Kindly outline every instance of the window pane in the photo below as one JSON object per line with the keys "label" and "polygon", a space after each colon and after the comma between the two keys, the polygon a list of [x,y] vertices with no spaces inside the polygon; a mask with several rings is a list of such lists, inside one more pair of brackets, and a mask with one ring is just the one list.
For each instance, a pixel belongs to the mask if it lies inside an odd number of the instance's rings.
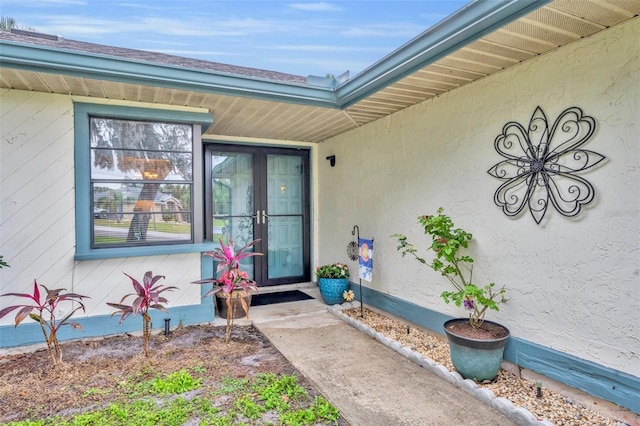
{"label": "window pane", "polygon": [[163,152],[167,151],[182,152],[192,152],[192,126],[185,124],[146,122],[92,117],[91,122],[91,131],[90,144],[91,148],[106,148],[155,151]]}
{"label": "window pane", "polygon": [[191,185],[168,184],[160,185],[155,183],[135,184],[114,188],[93,183],[93,198],[94,202],[93,215],[93,246],[122,245],[149,243],[184,242],[192,239],[191,222]]}
{"label": "window pane", "polygon": [[[167,152],[163,153],[125,150],[101,149],[91,149],[91,180],[156,180],[191,181],[192,175],[192,153]],[[108,162],[113,162],[114,167],[104,166]]]}

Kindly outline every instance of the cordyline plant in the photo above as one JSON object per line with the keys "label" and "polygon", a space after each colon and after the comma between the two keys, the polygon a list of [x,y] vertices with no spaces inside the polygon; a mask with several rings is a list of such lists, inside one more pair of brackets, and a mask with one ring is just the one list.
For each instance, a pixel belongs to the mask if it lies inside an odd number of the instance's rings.
{"label": "cordyline plant", "polygon": [[257,292],[258,288],[255,281],[249,278],[248,273],[240,270],[240,260],[250,257],[262,255],[262,253],[246,251],[255,245],[260,239],[253,240],[235,252],[234,242],[231,239],[226,246],[219,238],[220,247],[212,251],[206,252],[203,254],[213,257],[217,263],[217,267],[216,274],[220,274],[219,277],[214,277],[192,282],[195,284],[213,284],[213,288],[204,295],[203,298],[221,291],[229,296],[226,297],[227,309],[227,323],[225,341],[229,341],[237,304],[233,303],[235,299],[239,300],[244,311],[248,317],[249,306],[239,290],[241,290],[250,295],[253,291]]}
{"label": "cordyline plant", "polygon": [[[54,365],[62,362],[62,353],[57,337],[57,333],[61,327],[67,325],[73,328],[82,330],[82,326],[78,323],[69,321],[75,312],[81,309],[85,312],[85,307],[81,300],[90,297],[72,293],[63,293],[67,289],[54,289],[50,290],[43,285],[39,285],[34,279],[33,293],[7,293],[0,296],[14,296],[29,299],[34,303],[26,304],[13,305],[0,310],[0,318],[2,318],[11,312],[20,308],[15,317],[15,328],[26,318],[29,317],[40,324],[48,350]],[[69,312],[59,321],[56,317],[56,312],[59,312],[59,305],[63,302],[74,302],[79,304]],[[38,285],[44,289],[44,293],[39,290]],[[44,299],[41,298],[45,294]],[[37,313],[33,313],[34,309]]]}
{"label": "cordyline plant", "polygon": [[[451,218],[444,214],[443,208],[439,208],[436,215],[427,215],[418,217],[419,224],[424,228],[424,232],[432,238],[430,249],[434,251],[435,257],[429,266],[435,271],[440,273],[449,280],[454,287],[456,291],[445,291],[440,294],[446,303],[454,302],[457,307],[463,306],[469,313],[469,324],[475,328],[481,327],[488,309],[499,311],[498,303],[506,302],[504,286],[497,291],[493,282],[481,287],[476,286],[473,282],[473,260],[470,256],[457,254],[461,248],[466,248],[473,235],[455,226]],[[396,249],[401,252],[403,257],[407,254],[413,255],[420,263],[427,264],[426,260],[417,255],[417,249],[411,244],[407,242],[407,237],[402,234],[395,234],[391,236],[397,238],[399,245]]]}
{"label": "cordyline plant", "polygon": [[[112,315],[121,314],[120,324],[130,315],[136,316],[139,312],[142,316],[143,324],[143,348],[145,356],[149,357],[149,343],[151,331],[151,318],[149,314],[149,309],[156,309],[166,313],[167,311],[163,304],[169,303],[165,297],[159,296],[162,292],[178,289],[174,286],[167,287],[160,285],[156,285],[157,281],[166,277],[159,275],[153,276],[153,272],[149,271],[144,274],[142,285],[133,277],[125,273],[124,274],[131,279],[135,292],[126,295],[121,299],[119,303],[107,303],[107,305],[117,309]],[[135,297],[131,305],[124,304],[124,301],[131,296]]]}

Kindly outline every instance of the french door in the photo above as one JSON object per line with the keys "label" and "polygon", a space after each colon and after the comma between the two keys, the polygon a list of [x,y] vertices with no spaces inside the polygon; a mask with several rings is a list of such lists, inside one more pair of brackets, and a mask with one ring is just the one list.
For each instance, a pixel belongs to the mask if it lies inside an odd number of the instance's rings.
{"label": "french door", "polygon": [[211,144],[205,148],[205,169],[209,175],[205,177],[208,187],[205,213],[207,218],[206,236],[215,242],[233,240],[236,247],[240,248],[254,239],[261,239],[254,247],[255,251],[263,253],[263,256],[253,256],[244,260],[242,266],[260,286],[265,286],[310,281],[309,154],[308,150]]}

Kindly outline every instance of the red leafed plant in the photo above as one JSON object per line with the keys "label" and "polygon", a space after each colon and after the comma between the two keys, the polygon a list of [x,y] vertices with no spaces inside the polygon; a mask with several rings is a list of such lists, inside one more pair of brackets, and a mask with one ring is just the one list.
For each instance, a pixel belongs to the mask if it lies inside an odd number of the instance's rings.
{"label": "red leafed plant", "polygon": [[[0,310],[0,319],[16,309],[20,308],[15,317],[15,328],[26,318],[29,317],[40,324],[47,346],[50,355],[55,366],[62,361],[62,352],[57,337],[57,333],[60,328],[65,325],[69,325],[74,329],[78,329],[82,330],[82,326],[78,323],[70,321],[71,316],[77,311],[81,309],[85,312],[85,307],[81,300],[90,297],[72,293],[63,293],[67,289],[54,289],[50,290],[43,285],[39,285],[47,292],[44,300],[40,300],[43,293],[38,289],[37,281],[34,279],[33,294],[23,293],[7,293],[0,296],[15,296],[30,299],[34,303],[13,305]],[[79,304],[69,312],[60,321],[56,317],[56,312],[60,312],[59,305],[62,302],[73,302]],[[35,309],[38,313],[32,313]]]}
{"label": "red leafed plant", "polygon": [[[148,313],[149,309],[156,309],[166,313],[167,311],[163,304],[167,304],[169,300],[159,295],[163,292],[178,289],[174,286],[170,286],[156,285],[157,281],[166,277],[159,275],[153,276],[152,271],[147,271],[144,276],[142,285],[133,277],[125,273],[124,274],[131,279],[135,292],[126,295],[121,299],[119,303],[107,303],[107,305],[117,309],[112,315],[121,314],[120,324],[130,315],[136,316],[139,312],[142,316],[143,322],[143,348],[145,356],[149,356],[149,344],[151,329],[150,324],[151,318]],[[131,305],[124,304],[125,300],[131,296],[136,296]]]}
{"label": "red leafed plant", "polygon": [[236,252],[233,241],[229,241],[226,246],[220,239],[220,247],[212,251],[206,252],[203,254],[213,257],[217,263],[217,274],[221,273],[219,277],[215,277],[192,282],[196,284],[213,284],[213,288],[204,295],[203,298],[221,291],[229,296],[226,298],[227,308],[227,316],[226,341],[229,341],[231,329],[235,315],[234,309],[235,305],[232,301],[232,297],[238,297],[242,307],[246,315],[248,316],[249,307],[245,299],[238,294],[238,290],[242,290],[248,294],[254,291],[259,291],[255,281],[249,278],[247,272],[240,270],[240,261],[248,257],[262,255],[262,253],[246,251],[260,241],[259,238],[248,243]]}

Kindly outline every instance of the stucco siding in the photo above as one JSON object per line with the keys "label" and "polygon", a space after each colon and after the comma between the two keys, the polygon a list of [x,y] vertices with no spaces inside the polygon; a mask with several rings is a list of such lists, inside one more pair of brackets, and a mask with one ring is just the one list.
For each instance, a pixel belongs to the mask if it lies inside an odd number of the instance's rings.
{"label": "stucco siding", "polygon": [[[0,116],[2,123],[0,134],[0,191],[2,195],[0,210],[0,253],[12,267],[0,269],[0,292],[31,292],[34,279],[50,288],[61,288],[92,297],[86,301],[87,314],[77,313],[77,317],[107,314],[113,311],[105,302],[118,302],[122,296],[132,291],[131,282],[122,272],[128,273],[141,281],[146,270],[166,277],[165,284],[180,287],[176,291],[166,293],[170,307],[200,304],[200,287],[189,282],[201,278],[200,253],[98,260],[94,261],[74,261],[75,247],[74,137],[73,118],[73,99],[68,96],[44,94],[13,90],[1,90],[0,95]],[[0,301],[1,307],[23,302],[19,298],[3,297]],[[1,320],[0,325],[12,324],[13,314]]]}
{"label": "stucco siding", "polygon": [[[640,132],[638,128],[640,89],[640,19],[636,19],[598,34],[330,140],[320,145],[320,158],[336,154],[337,166],[332,169],[327,162],[319,164],[318,233],[319,262],[346,261],[345,247],[355,224],[359,225],[361,237],[375,237],[374,282],[362,284],[373,289],[452,316],[464,315],[461,309],[444,304],[438,294],[450,288],[444,278],[414,260],[400,257],[392,233],[404,233],[419,247],[424,258],[431,259],[426,237],[417,223],[417,217],[443,207],[457,224],[475,235],[470,254],[475,258],[474,278],[478,284],[492,281],[507,287],[509,301],[498,313],[490,312],[488,318],[508,325],[514,336],[634,375],[640,371],[640,316],[637,295],[640,288]],[[502,158],[494,150],[494,141],[508,121],[517,121],[526,127],[536,107],[544,109],[551,126],[561,112],[575,105],[597,121],[597,131],[583,147],[608,157],[603,163],[580,174],[595,186],[596,198],[575,218],[564,217],[550,206],[542,223],[537,225],[527,210],[515,218],[506,217],[493,201],[494,192],[502,182],[486,172]],[[352,272],[357,272],[357,265],[350,262]]]}

